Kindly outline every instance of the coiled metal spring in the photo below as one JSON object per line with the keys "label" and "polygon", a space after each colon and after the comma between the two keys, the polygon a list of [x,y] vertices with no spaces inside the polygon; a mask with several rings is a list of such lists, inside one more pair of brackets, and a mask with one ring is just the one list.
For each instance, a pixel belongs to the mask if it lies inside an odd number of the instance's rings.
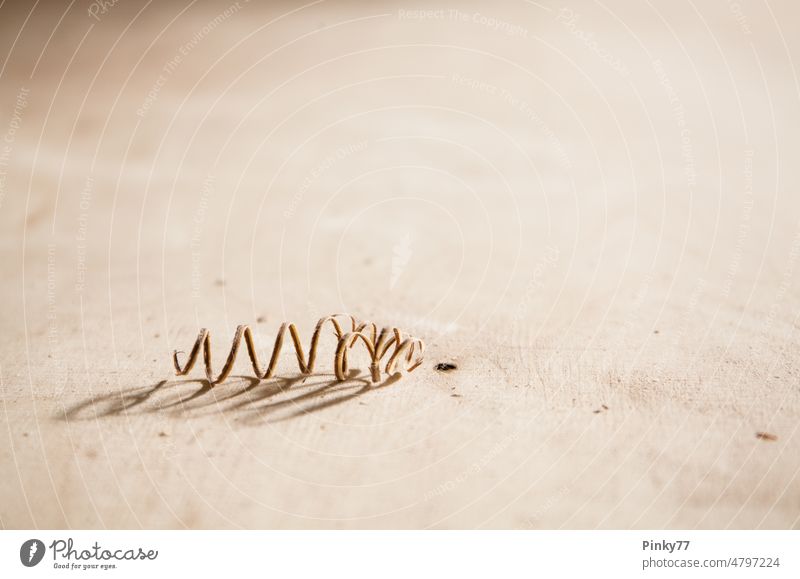
{"label": "coiled metal spring", "polygon": [[[219,384],[228,377],[233,368],[242,338],[244,338],[254,373],[258,379],[263,380],[273,376],[284,341],[286,330],[290,334],[301,374],[313,374],[317,357],[318,344],[324,327],[328,322],[332,325],[337,339],[337,345],[334,361],[335,376],[338,381],[346,381],[348,372],[348,351],[361,342],[366,348],[371,359],[370,370],[373,383],[381,382],[381,360],[389,353],[385,369],[386,374],[390,376],[397,372],[398,362],[405,362],[405,372],[411,372],[422,363],[424,343],[421,339],[409,336],[405,337],[398,328],[386,327],[379,330],[373,322],[357,322],[353,316],[346,314],[336,314],[319,319],[311,338],[307,359],[297,329],[293,323],[283,323],[278,331],[267,367],[262,371],[249,325],[241,325],[237,327],[227,359],[219,374],[214,378],[211,356],[211,338],[208,329],[201,329],[184,365],[179,360],[180,351],[173,351],[173,361],[177,376],[186,375],[192,370],[202,349],[206,378],[211,385]],[[344,318],[350,320],[350,331],[345,332],[337,318]]]}

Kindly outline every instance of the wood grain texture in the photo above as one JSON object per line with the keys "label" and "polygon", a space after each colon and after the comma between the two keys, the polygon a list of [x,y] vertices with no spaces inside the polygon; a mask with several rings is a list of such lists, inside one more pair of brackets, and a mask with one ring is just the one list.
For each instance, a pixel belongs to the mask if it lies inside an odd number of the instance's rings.
{"label": "wood grain texture", "polygon": [[[398,3],[152,3],[124,0],[92,18],[89,4],[0,5],[1,217],[0,382],[2,397],[0,523],[7,528],[631,528],[798,528],[800,524],[800,363],[797,341],[800,306],[799,38],[789,30],[799,15],[792,2],[686,3],[541,3],[445,4],[428,14]],[[361,374],[341,385],[332,378],[332,340],[320,351],[319,373],[303,380],[290,356],[281,360],[279,379],[255,382],[242,355],[231,379],[215,388],[173,376],[171,351],[190,348],[200,326],[212,330],[218,366],[237,324],[250,323],[265,350],[282,321],[294,321],[306,341],[318,317],[339,311],[400,328],[426,339],[426,364],[396,383],[370,387],[366,357],[350,362]]]}

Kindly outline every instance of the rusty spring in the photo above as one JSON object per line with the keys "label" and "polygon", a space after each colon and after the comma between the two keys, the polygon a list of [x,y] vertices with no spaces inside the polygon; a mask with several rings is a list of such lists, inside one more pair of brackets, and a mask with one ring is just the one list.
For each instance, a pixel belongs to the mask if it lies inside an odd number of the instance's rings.
{"label": "rusty spring", "polygon": [[[381,361],[393,347],[385,367],[386,374],[390,376],[394,374],[399,361],[405,360],[405,372],[411,372],[422,363],[424,343],[421,339],[409,336],[405,338],[399,329],[392,327],[385,327],[379,330],[373,322],[357,322],[353,316],[346,314],[336,314],[319,319],[317,323],[309,345],[309,352],[307,360],[297,329],[293,323],[283,323],[278,331],[267,368],[262,372],[254,343],[251,328],[246,325],[239,325],[236,330],[227,359],[219,374],[214,378],[211,356],[211,333],[205,328],[201,329],[184,365],[179,360],[180,351],[174,351],[173,358],[176,374],[180,376],[188,374],[193,369],[202,348],[206,377],[211,386],[226,380],[232,370],[242,338],[244,338],[254,373],[261,380],[269,379],[274,374],[287,330],[291,337],[301,374],[313,374],[317,356],[317,347],[325,324],[329,322],[333,327],[338,341],[334,361],[335,376],[338,381],[346,381],[348,371],[347,352],[359,342],[364,344],[371,359],[370,370],[373,383],[381,382]],[[350,332],[344,332],[337,318],[350,319]]]}

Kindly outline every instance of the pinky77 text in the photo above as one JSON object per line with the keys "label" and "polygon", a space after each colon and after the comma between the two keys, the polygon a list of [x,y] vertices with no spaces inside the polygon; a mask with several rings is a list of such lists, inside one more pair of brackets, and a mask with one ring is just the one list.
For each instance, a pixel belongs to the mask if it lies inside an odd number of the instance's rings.
{"label": "pinky77 text", "polygon": [[671,542],[664,540],[659,541],[643,540],[642,543],[642,550],[661,551],[665,551],[672,553],[675,551],[687,551],[691,542],[687,540],[680,540]]}

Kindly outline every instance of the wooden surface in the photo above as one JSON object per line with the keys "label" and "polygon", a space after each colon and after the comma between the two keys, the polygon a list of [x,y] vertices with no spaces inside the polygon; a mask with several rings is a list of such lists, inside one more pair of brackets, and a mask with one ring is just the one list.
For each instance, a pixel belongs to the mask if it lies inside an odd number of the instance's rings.
{"label": "wooden surface", "polygon": [[[323,1],[309,4],[124,1],[107,5],[5,2],[0,6],[1,222],[0,382],[2,389],[0,524],[12,528],[345,528],[358,527],[443,528],[797,528],[800,524],[800,364],[798,344],[800,305],[800,107],[798,13],[792,2],[639,3],[449,3],[419,15],[417,5]],[[332,381],[332,339],[321,354],[319,372],[303,382],[289,353],[281,361],[281,380],[254,383],[244,355],[227,384],[204,389],[198,367],[189,381],[173,376],[171,351],[190,347],[200,326],[211,329],[218,366],[238,323],[252,324],[263,353],[283,320],[298,322],[305,340],[318,316],[342,310],[425,338],[426,364],[396,383],[368,388],[366,357],[355,354],[359,377],[340,385]],[[433,369],[441,361],[458,366],[447,373]]]}

